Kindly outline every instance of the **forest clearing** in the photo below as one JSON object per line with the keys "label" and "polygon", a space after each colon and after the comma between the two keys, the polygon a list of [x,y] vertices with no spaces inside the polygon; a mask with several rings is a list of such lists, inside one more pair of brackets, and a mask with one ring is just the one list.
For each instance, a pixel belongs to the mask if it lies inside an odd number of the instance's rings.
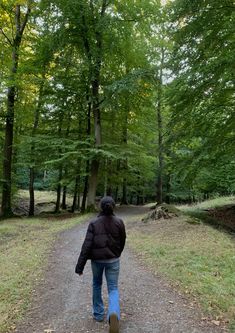
{"label": "forest clearing", "polygon": [[[75,261],[88,223],[99,211],[101,197],[107,197],[116,203],[117,212],[125,221],[127,232],[127,246],[123,254],[123,271],[121,277],[121,304],[123,308],[120,328],[122,332],[165,333],[201,333],[235,331],[234,233],[235,229],[235,129],[234,115],[235,95],[234,65],[235,61],[235,0],[34,0],[0,0],[0,276],[0,333],[16,332],[23,333],[79,333],[108,331],[107,323],[95,324],[89,314],[90,305],[89,282],[92,274],[87,267],[80,281],[74,273]],[[105,229],[106,238],[108,246],[110,235]],[[107,260],[120,258],[119,254]]]}

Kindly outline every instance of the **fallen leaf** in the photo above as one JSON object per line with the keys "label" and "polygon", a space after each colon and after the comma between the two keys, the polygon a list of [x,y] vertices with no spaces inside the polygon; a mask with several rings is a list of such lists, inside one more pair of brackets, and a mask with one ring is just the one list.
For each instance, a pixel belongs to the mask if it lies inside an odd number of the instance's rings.
{"label": "fallen leaf", "polygon": [[210,321],[217,326],[219,326],[220,325],[220,321],[214,320]]}

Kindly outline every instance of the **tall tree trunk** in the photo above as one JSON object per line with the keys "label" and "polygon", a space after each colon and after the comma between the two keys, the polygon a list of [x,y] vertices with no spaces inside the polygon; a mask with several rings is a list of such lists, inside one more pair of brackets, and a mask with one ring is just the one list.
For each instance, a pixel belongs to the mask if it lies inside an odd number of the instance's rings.
{"label": "tall tree trunk", "polygon": [[[101,7],[100,15],[99,20],[95,19],[94,13],[93,2],[90,2],[91,11],[93,16],[93,22],[97,21],[94,25],[94,29],[96,41],[96,49],[93,55],[94,65],[90,61],[91,69],[91,77],[93,78],[91,83],[92,89],[91,95],[92,99],[92,110],[94,118],[95,144],[95,148],[99,149],[101,142],[101,122],[100,101],[100,97],[99,93],[100,87],[100,74],[102,65],[103,41],[103,27],[101,23],[106,11],[108,4],[108,0],[103,0]],[[89,181],[87,197],[87,210],[95,210],[95,202],[96,192],[98,180],[99,164],[100,164],[99,160],[96,156],[91,162],[91,165]],[[87,49],[87,54],[90,54],[91,47],[89,45]]]}
{"label": "tall tree trunk", "polygon": [[[122,190],[122,194],[121,205],[128,205],[127,194],[127,180],[125,176],[123,179]],[[127,170],[127,166],[125,169]]]}
{"label": "tall tree trunk", "polygon": [[34,216],[35,204],[34,188],[35,172],[34,167],[30,167],[29,172],[29,211],[28,215],[30,216]]}
{"label": "tall tree trunk", "polygon": [[[86,175],[84,181],[83,195],[82,199],[81,208],[81,213],[84,213],[86,209],[87,196],[88,192],[89,181],[90,165],[90,161],[88,160],[86,160],[86,169],[85,171]],[[90,137],[91,135],[91,107],[92,107],[90,99],[89,89],[87,89],[87,127],[86,134],[87,132],[87,137]]]}
{"label": "tall tree trunk", "polygon": [[158,171],[157,188],[157,198],[156,198],[158,203],[162,203],[163,191],[163,139],[163,135],[162,114],[162,80],[164,61],[164,50],[162,47],[161,52],[161,62],[159,71],[158,86],[158,94],[157,113],[158,133],[158,157],[159,167]]}
{"label": "tall tree trunk", "polygon": [[60,165],[59,170],[58,182],[57,187],[57,196],[55,209],[55,213],[59,213],[60,211],[61,194],[61,190],[62,188],[61,183],[63,171],[62,165],[61,167]]}
{"label": "tall tree trunk", "polygon": [[[128,162],[127,158],[123,161],[122,166],[124,177],[123,175],[122,191],[121,205],[126,205],[128,204],[127,193],[127,176],[126,176],[128,172]],[[129,108],[129,98],[127,95],[126,100],[126,105],[124,118],[123,129],[123,144],[126,145],[127,145],[128,137],[128,124]],[[128,74],[128,71],[127,72]]]}
{"label": "tall tree trunk", "polygon": [[[35,155],[34,157],[35,151],[35,146],[34,141],[31,146],[31,164],[32,164],[29,170],[29,216],[34,216],[35,202],[34,190],[35,170],[35,165],[34,167],[35,161]],[[42,81],[41,86],[40,84],[38,103],[35,111],[34,118],[34,122],[32,132],[32,137],[33,139],[35,135],[38,127],[39,120],[39,116],[42,103],[42,97],[43,93],[44,81]],[[43,78],[44,80],[44,75]]]}
{"label": "tall tree trunk", "polygon": [[12,159],[13,147],[14,125],[15,98],[17,88],[15,82],[15,77],[18,69],[19,55],[19,51],[25,27],[27,23],[30,12],[30,7],[28,7],[25,15],[22,21],[21,12],[21,5],[15,5],[15,35],[12,42],[6,36],[2,29],[2,32],[6,38],[12,49],[12,66],[9,79],[10,84],[8,88],[7,95],[7,112],[6,116],[5,137],[3,153],[3,177],[2,196],[1,215],[5,217],[13,215],[12,209],[11,200],[12,174]]}
{"label": "tall tree trunk", "polygon": [[104,177],[104,192],[103,196],[107,196],[108,186],[108,181],[107,168],[108,162],[106,158],[104,161],[104,173],[103,171]]}
{"label": "tall tree trunk", "polygon": [[[63,175],[63,166],[64,165],[60,164],[58,170],[58,175],[57,188],[56,193],[57,191],[57,196],[55,209],[55,213],[59,213],[60,209],[61,197],[61,190],[62,188],[61,183]],[[62,111],[59,117],[58,135],[59,139],[61,137],[62,127],[63,119],[64,115]],[[62,151],[63,150],[59,149],[59,155],[61,158]]]}
{"label": "tall tree trunk", "polygon": [[1,207],[3,217],[12,216],[11,195],[12,171],[12,153],[13,137],[14,115],[15,91],[15,87],[8,87],[7,106],[7,115],[5,131],[5,138],[3,154],[3,176],[2,199],[2,205]]}
{"label": "tall tree trunk", "polygon": [[171,184],[170,180],[171,182],[171,178],[170,174],[167,174],[166,179],[166,196],[165,200],[167,204],[170,204],[170,196]]}
{"label": "tall tree trunk", "polygon": [[[92,83],[92,98],[93,96],[92,110],[94,118],[94,122],[95,148],[98,150],[101,144],[101,117],[99,103],[99,98],[100,76],[100,66],[99,68],[99,72],[95,73],[97,78]],[[99,166],[100,162],[98,157],[94,157],[91,162],[91,165],[89,181],[87,197],[87,210],[94,210],[95,208],[95,201],[98,178]]]}
{"label": "tall tree trunk", "polygon": [[[73,198],[73,202],[71,210],[73,213],[76,209],[80,209],[80,182],[81,176],[80,178],[81,164],[80,159],[78,159],[77,162],[77,174],[75,179],[74,194]],[[80,132],[81,130],[81,122],[80,124]]]}
{"label": "tall tree trunk", "polygon": [[[66,201],[67,195],[67,185],[64,185],[63,187],[62,204],[62,209],[64,209],[64,211],[67,207]],[[67,121],[67,125],[66,134],[65,138],[67,139],[69,137],[70,129],[71,118],[71,114],[69,113]],[[65,181],[67,181],[68,171],[68,166],[66,165],[64,169],[64,175],[63,177]]]}
{"label": "tall tree trunk", "polygon": [[119,201],[118,200],[118,196],[119,188],[120,187],[116,186],[114,200],[115,198],[115,202]]}
{"label": "tall tree trunk", "polygon": [[74,213],[76,209],[79,209],[80,203],[80,194],[79,187],[80,179],[80,175],[77,175],[77,176],[75,180],[74,194],[73,198],[73,202],[71,211]]}
{"label": "tall tree trunk", "polygon": [[63,187],[62,205],[62,209],[64,209],[64,211],[67,207],[66,201],[67,191],[67,187],[65,184]]}
{"label": "tall tree trunk", "polygon": [[90,164],[88,159],[86,162],[86,174],[84,182],[84,185],[83,194],[81,208],[81,212],[84,213],[86,209],[86,202],[88,190],[89,174],[88,176],[90,169]]}

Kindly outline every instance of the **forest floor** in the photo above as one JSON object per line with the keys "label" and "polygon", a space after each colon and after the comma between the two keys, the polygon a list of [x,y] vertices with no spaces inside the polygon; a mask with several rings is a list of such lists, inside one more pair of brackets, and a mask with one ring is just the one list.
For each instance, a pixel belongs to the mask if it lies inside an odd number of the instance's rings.
{"label": "forest floor", "polygon": [[[118,209],[117,215],[123,218],[126,223],[129,240],[121,259],[120,289],[121,312],[122,311],[120,333],[189,333],[217,333],[227,331],[218,321],[205,316],[196,302],[176,288],[164,277],[145,261],[140,251],[136,256],[134,241],[131,249],[132,240],[139,239],[137,234],[152,233],[163,228],[164,222],[160,227],[157,223],[144,224],[140,222],[140,218],[146,211],[146,207],[136,207],[123,207]],[[35,289],[32,297],[31,304],[25,317],[17,327],[15,333],[83,333],[91,332],[102,333],[108,331],[108,325],[106,321],[98,323],[93,320],[91,310],[91,271],[89,262],[86,266],[82,277],[77,276],[74,272],[75,266],[88,224],[86,223],[62,232],[51,250],[48,263],[42,280]],[[104,299],[107,306],[107,295],[106,288],[104,288]],[[173,231],[169,225],[164,232]]]}
{"label": "forest floor", "polygon": [[[208,200],[200,204],[188,205],[184,205],[178,207],[192,216],[198,217],[209,223],[214,225],[223,227],[228,230],[235,231],[235,197],[231,196],[232,197],[223,197],[216,199],[212,200]],[[48,218],[49,215],[53,219],[53,214],[55,207],[56,201],[56,193],[52,191],[35,191],[35,216],[39,216]],[[14,214],[21,216],[28,216],[29,206],[29,196],[28,191],[24,190],[20,190],[14,202]],[[69,213],[67,209],[67,211],[62,211],[62,213],[55,215],[54,214],[55,218],[62,218],[74,217],[73,213]],[[68,207],[72,205],[72,197],[67,195],[67,201]]]}

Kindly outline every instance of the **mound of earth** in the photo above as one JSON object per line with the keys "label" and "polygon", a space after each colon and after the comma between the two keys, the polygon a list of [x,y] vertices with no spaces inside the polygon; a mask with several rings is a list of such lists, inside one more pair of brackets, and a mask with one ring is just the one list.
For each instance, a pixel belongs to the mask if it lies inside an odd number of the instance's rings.
{"label": "mound of earth", "polygon": [[218,224],[230,229],[231,230],[235,231],[235,205],[230,205],[226,206],[217,208],[209,209],[206,210],[209,216],[215,220]]}
{"label": "mound of earth", "polygon": [[179,209],[178,210],[175,206],[164,203],[162,204],[158,204],[151,207],[152,211],[149,212],[146,217],[143,218],[142,221],[145,222],[158,220],[162,218],[165,219],[169,219],[180,216],[182,214]]}

